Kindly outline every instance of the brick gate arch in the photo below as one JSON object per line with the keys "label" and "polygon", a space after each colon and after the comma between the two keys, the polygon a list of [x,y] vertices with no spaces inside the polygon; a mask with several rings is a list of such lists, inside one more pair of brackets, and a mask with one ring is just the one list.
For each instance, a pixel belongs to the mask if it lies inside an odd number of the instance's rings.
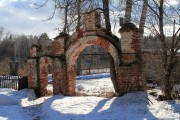
{"label": "brick gate arch", "polygon": [[[119,32],[121,36],[121,40],[110,32],[100,26],[100,14],[95,11],[90,12],[86,13],[82,16],[83,22],[82,29],[76,31],[73,35],[69,35],[65,33],[61,33],[56,37],[51,45],[46,48],[42,49],[40,45],[36,45],[31,47],[30,54],[28,61],[28,78],[29,88],[34,89],[36,93],[40,96],[46,95],[47,77],[48,72],[44,72],[44,66],[47,67],[48,61],[51,61],[52,65],[53,85],[53,92],[54,94],[75,95],[75,83],[76,73],[75,64],[78,57],[83,50],[87,47],[92,45],[96,45],[100,46],[106,50],[110,55],[110,59],[112,64],[110,65],[111,77],[115,90],[120,96],[130,91],[144,90],[145,79],[144,75],[143,66],[141,58],[141,54],[139,45],[140,43],[139,34],[139,30],[134,24],[130,23],[126,23],[120,28]],[[52,60],[47,61],[46,56]]]}
{"label": "brick gate arch", "polygon": [[[79,39],[69,47],[65,55],[66,55],[67,71],[67,92],[69,95],[73,95],[75,94],[76,76],[76,70],[75,65],[78,57],[83,50],[89,46],[93,45],[97,45],[103,48],[110,54],[113,59],[113,62],[110,64],[114,64],[111,72],[112,76],[116,76],[115,67],[117,67],[119,64],[119,57],[117,48],[111,43],[106,39],[102,37],[96,36],[86,36]],[[113,84],[115,87],[117,82],[116,79],[112,79]],[[116,86],[115,89],[116,91]]]}

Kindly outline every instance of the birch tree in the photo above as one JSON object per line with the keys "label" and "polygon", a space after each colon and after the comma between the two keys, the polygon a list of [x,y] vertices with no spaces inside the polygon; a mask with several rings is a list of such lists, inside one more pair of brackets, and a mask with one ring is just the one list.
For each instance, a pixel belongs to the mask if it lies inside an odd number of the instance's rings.
{"label": "birch tree", "polygon": [[[171,4],[166,1],[162,0],[157,1],[153,0],[149,3],[147,3],[148,7],[150,10],[151,14],[151,18],[149,18],[149,26],[151,27],[151,31],[157,36],[157,40],[159,44],[159,54],[161,55],[162,61],[162,71],[164,75],[162,76],[161,77],[165,99],[172,99],[173,80],[172,76],[173,70],[174,70],[176,65],[177,65],[178,59],[176,56],[180,48],[179,43],[180,45],[180,21],[178,20],[180,16],[180,11],[176,5],[175,6],[169,5]],[[168,35],[169,36],[171,37],[171,40],[167,40],[167,36],[165,33],[165,26],[170,26],[168,27],[172,28],[172,32],[170,31]],[[176,4],[179,5],[179,4],[180,3]],[[167,13],[170,12],[172,13]]]}
{"label": "birch tree", "polygon": [[130,23],[131,22],[131,18],[132,6],[132,0],[126,0],[125,14],[124,18],[123,23]]}

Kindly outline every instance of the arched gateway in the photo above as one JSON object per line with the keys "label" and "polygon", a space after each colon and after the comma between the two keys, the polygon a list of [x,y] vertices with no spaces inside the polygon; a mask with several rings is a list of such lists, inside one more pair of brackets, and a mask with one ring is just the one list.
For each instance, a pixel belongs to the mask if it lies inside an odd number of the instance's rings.
{"label": "arched gateway", "polygon": [[114,86],[116,92],[121,95],[127,92],[137,90],[144,90],[144,80],[142,69],[139,45],[138,30],[134,25],[130,23],[124,24],[120,30],[121,38],[122,38],[120,42],[119,38],[104,29],[100,25],[100,15],[97,11],[92,11],[87,13],[83,14],[83,28],[78,31],[71,36],[64,33],[60,33],[60,35],[56,37],[53,43],[47,48],[43,50],[40,46],[34,44],[31,48],[30,57],[28,60],[28,80],[29,88],[34,89],[37,95],[41,96],[45,95],[47,91],[46,89],[48,78],[48,65],[50,64],[52,68],[53,84],[53,93],[56,94],[61,93],[65,95],[75,95],[76,73],[75,65],[78,57],[83,50],[87,47],[93,45],[97,45],[102,47],[108,52],[111,57],[110,70],[111,68],[111,79]]}

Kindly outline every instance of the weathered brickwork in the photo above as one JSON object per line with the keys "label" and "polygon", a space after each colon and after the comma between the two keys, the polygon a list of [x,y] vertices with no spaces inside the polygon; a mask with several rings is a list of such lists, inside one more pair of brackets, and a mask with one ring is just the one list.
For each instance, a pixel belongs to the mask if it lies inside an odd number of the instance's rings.
{"label": "weathered brickwork", "polygon": [[160,55],[156,52],[150,51],[151,52],[143,51],[142,54],[143,60],[145,64],[144,66],[144,70],[146,74],[147,80],[157,81],[161,81],[159,78],[165,74],[164,72],[165,72],[162,67],[163,67],[162,62],[162,56]]}
{"label": "weathered brickwork", "polygon": [[100,21],[101,23],[100,19],[100,15],[96,12],[87,12],[89,13],[85,13],[83,16],[83,23],[84,21],[83,26],[83,30],[85,31],[89,31],[96,30],[98,26],[99,28],[100,26]]}
{"label": "weathered brickwork", "polygon": [[122,66],[118,67],[117,70],[117,76],[118,92],[119,94],[123,94],[130,91],[144,90],[145,88],[145,75],[142,68],[143,67],[141,58],[140,45],[139,32],[137,27],[131,23],[125,23],[119,31],[120,34],[122,38],[121,40],[122,52]]}
{"label": "weathered brickwork", "polygon": [[123,53],[137,53],[140,48],[139,45],[140,44],[139,37],[139,31],[138,29],[134,24],[130,23],[126,23],[120,28],[119,32],[121,36],[121,48]]}
{"label": "weathered brickwork", "polygon": [[50,55],[53,55],[60,56],[64,54],[64,38],[55,38],[55,39],[51,46]]}
{"label": "weathered brickwork", "polygon": [[39,61],[40,61],[39,65],[40,63],[39,67],[40,66],[39,70],[40,70],[39,74],[40,78],[39,77],[40,81],[40,85],[41,95],[42,96],[46,95],[47,91],[47,88],[46,90],[48,83],[48,65],[50,62],[48,58],[49,57],[41,57]]}
{"label": "weathered brickwork", "polygon": [[69,48],[66,53],[67,67],[67,74],[69,86],[69,90],[68,90],[70,95],[74,94],[75,92],[75,85],[76,73],[75,64],[78,57],[81,52],[88,46],[93,45],[95,44],[100,46],[110,53],[113,58],[115,65],[116,66],[118,66],[119,62],[118,57],[118,53],[115,47],[108,41],[103,38],[95,36],[89,36],[81,38],[80,38],[78,42],[75,43],[71,46]]}
{"label": "weathered brickwork", "polygon": [[118,92],[120,95],[126,93],[130,91],[135,91],[139,90],[140,91],[144,90],[145,82],[145,78],[144,74],[141,73],[143,72],[140,72],[138,65],[133,65],[131,66],[119,67],[117,71],[117,80],[118,88]]}
{"label": "weathered brickwork", "polygon": [[75,95],[76,77],[76,62],[78,57],[85,48],[92,45],[97,45],[101,47],[111,56],[110,59],[111,78],[116,92],[121,95],[127,92],[137,90],[144,90],[144,82],[145,78],[141,69],[142,67],[140,57],[141,56],[140,52],[139,43],[138,30],[134,25],[130,23],[123,26],[120,30],[121,38],[120,42],[119,38],[106,31],[106,29],[101,28],[100,23],[100,14],[95,11],[83,14],[83,28],[79,30],[71,36],[67,35],[68,34],[62,33],[56,37],[53,43],[47,49],[43,50],[37,45],[32,47],[30,57],[28,61],[29,70],[28,68],[29,87],[34,89],[36,89],[36,93],[40,96],[44,96],[47,91],[46,89],[48,81],[48,65],[50,64],[52,68],[53,86],[53,93],[56,94],[60,93],[66,95]]}
{"label": "weathered brickwork", "polygon": [[27,69],[28,75],[27,73],[28,77],[28,84],[29,86],[28,87],[32,89],[35,89],[37,86],[37,70],[36,65],[37,67],[36,60],[37,59],[29,59],[27,62],[28,67],[27,65],[28,71]]}
{"label": "weathered brickwork", "polygon": [[131,46],[132,42],[132,39],[133,35],[132,37],[133,33],[132,31],[130,32],[122,32],[121,35],[121,41],[122,47],[121,45],[122,52],[127,53],[132,52],[130,53],[135,52],[132,48]]}
{"label": "weathered brickwork", "polygon": [[134,52],[138,53],[136,52],[139,52],[140,47],[140,43],[139,39],[140,41],[139,34],[139,33],[136,29],[134,32],[133,30],[132,39],[131,48]]}
{"label": "weathered brickwork", "polygon": [[65,61],[60,60],[57,58],[53,58],[52,61],[52,71],[53,75],[52,73],[53,83],[53,93],[56,94],[61,93],[65,93],[65,91],[64,87],[66,86],[65,81],[66,83],[66,70]]}
{"label": "weathered brickwork", "polygon": [[36,57],[37,55],[37,47],[36,46],[32,46],[30,50],[30,56],[32,57]]}

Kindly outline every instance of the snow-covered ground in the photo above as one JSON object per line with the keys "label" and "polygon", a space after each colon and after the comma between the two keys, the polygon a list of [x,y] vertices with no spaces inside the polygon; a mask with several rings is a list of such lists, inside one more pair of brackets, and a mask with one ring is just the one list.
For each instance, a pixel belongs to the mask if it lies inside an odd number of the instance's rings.
{"label": "snow-covered ground", "polygon": [[[76,79],[77,79],[76,82],[76,92],[78,96],[86,95],[87,96],[103,96],[105,97],[112,96],[116,93],[115,92],[112,82],[110,78],[110,73],[103,73],[99,74],[85,75],[77,76]],[[50,82],[52,84],[49,84],[48,83],[47,89],[51,91],[53,91],[53,87],[52,83]],[[49,81],[51,81],[52,78],[48,77],[51,79]],[[49,76],[51,76],[50,74]]]}
{"label": "snow-covered ground", "polygon": [[105,96],[103,97],[108,96],[106,97],[111,96],[112,96],[116,93],[115,92],[112,82],[110,78],[101,78],[99,79],[83,80],[77,80],[76,83],[76,93],[79,95],[100,96]]}
{"label": "snow-covered ground", "polygon": [[1,93],[0,100],[0,120],[180,120],[180,101],[156,101],[154,97],[143,92],[135,92],[129,93],[121,97],[115,97],[107,98],[91,96],[85,97],[69,97],[61,95],[51,96],[47,97],[43,97],[35,100],[34,95],[32,90],[25,89],[20,91],[16,91],[8,89],[0,89]]}
{"label": "snow-covered ground", "polygon": [[[180,120],[180,101],[176,100],[166,101],[157,101],[155,96],[150,95],[149,92],[156,92],[161,95],[161,90],[154,89],[146,92],[132,92],[125,95],[121,97],[112,97],[108,98],[92,96],[74,96],[72,97],[60,95],[50,96],[43,97],[36,99],[34,93],[31,89],[25,89],[18,91],[10,89],[0,89],[0,120]],[[102,79],[98,79],[88,80],[84,81],[80,80],[77,81],[77,88],[76,90],[85,92],[92,91],[88,93],[97,93],[93,91],[98,91],[98,89],[94,89],[105,86],[106,89],[113,89],[110,83],[111,81],[106,78]],[[94,88],[91,87],[94,86]]]}
{"label": "snow-covered ground", "polygon": [[[105,97],[112,96],[116,93],[115,92],[112,82],[110,78],[100,78],[102,79],[97,79],[81,80],[76,80],[76,94],[79,96],[103,96]],[[53,86],[52,84],[48,84],[47,88],[49,91],[53,91]]]}
{"label": "snow-covered ground", "polygon": [[35,100],[36,98],[34,93],[33,90],[28,89],[24,89],[20,91],[12,90],[14,89],[1,88],[0,91],[0,120],[32,120],[32,116],[29,115],[29,113],[25,112],[24,105],[29,104],[30,99],[31,100]]}

